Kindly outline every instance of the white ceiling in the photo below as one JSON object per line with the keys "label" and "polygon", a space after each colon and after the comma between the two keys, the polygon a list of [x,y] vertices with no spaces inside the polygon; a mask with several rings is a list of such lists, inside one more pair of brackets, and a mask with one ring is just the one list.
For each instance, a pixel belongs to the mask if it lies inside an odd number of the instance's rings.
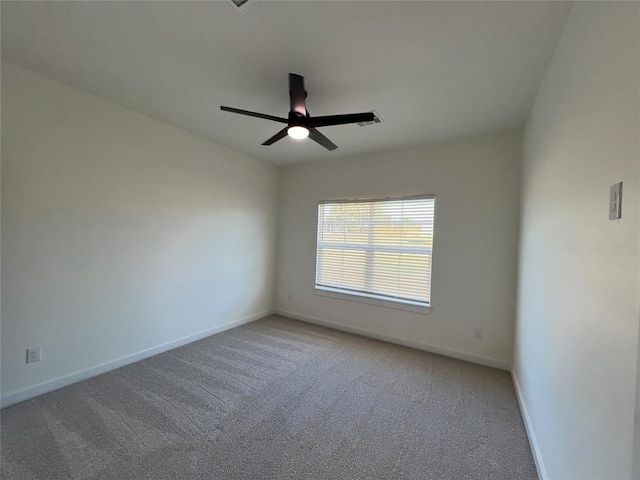
{"label": "white ceiling", "polygon": [[[572,5],[564,2],[421,2],[259,1],[240,16],[227,2],[2,2],[2,7],[2,56],[9,61],[251,155],[280,165],[415,145],[436,140],[519,127],[523,124]],[[329,127],[320,130],[340,147],[332,153],[309,140],[295,141],[287,138],[269,147],[260,144],[281,128],[281,124],[219,111],[220,104],[281,116],[288,115],[288,72],[304,75],[309,96],[306,105],[313,116],[376,110],[385,122],[364,128],[353,125]]]}

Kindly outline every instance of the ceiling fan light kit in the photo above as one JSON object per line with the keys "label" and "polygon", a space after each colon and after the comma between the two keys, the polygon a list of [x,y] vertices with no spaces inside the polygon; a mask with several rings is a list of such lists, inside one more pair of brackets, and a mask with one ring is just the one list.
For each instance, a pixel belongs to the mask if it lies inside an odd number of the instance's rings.
{"label": "ceiling fan light kit", "polygon": [[266,141],[261,145],[271,145],[287,136],[300,140],[308,137],[328,150],[335,150],[337,146],[316,129],[322,127],[358,123],[374,122],[375,116],[373,112],[369,112],[329,116],[311,117],[307,111],[305,102],[307,94],[304,88],[304,77],[290,72],[289,81],[290,112],[287,119],[270,115],[223,106],[219,107],[224,111],[250,116],[287,124],[287,126]]}
{"label": "ceiling fan light kit", "polygon": [[295,126],[288,127],[287,132],[290,137],[294,139],[304,139],[308,137],[309,135],[309,130],[307,127],[294,125]]}

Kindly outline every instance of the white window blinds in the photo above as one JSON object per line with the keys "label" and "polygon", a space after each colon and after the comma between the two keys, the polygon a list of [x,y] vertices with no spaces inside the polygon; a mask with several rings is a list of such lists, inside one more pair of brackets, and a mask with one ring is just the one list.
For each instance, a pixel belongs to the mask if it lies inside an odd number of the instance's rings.
{"label": "white window blinds", "polygon": [[433,245],[435,200],[433,196],[422,196],[393,199],[341,201],[324,201],[318,205],[318,221],[316,275],[316,288],[381,299],[428,306],[430,302],[432,250]]}

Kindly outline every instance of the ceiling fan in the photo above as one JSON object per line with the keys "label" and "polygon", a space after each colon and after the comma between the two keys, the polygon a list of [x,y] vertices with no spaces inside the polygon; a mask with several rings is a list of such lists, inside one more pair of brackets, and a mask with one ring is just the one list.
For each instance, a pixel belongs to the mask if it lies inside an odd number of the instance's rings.
{"label": "ceiling fan", "polygon": [[330,126],[374,121],[375,116],[373,112],[311,117],[306,109],[305,102],[307,94],[304,88],[304,77],[290,72],[289,79],[290,111],[287,119],[270,115],[223,106],[219,107],[224,111],[260,118],[286,124],[287,126],[266,141],[261,145],[271,145],[288,135],[295,139],[303,139],[308,137],[330,151],[335,150],[338,146],[317,130],[318,127]]}

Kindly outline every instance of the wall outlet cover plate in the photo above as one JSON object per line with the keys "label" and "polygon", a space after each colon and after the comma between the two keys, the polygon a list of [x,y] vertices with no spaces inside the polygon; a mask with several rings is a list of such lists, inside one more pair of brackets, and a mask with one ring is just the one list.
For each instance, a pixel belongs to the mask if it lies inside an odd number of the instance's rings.
{"label": "wall outlet cover plate", "polygon": [[622,190],[622,182],[618,182],[620,183],[615,184],[610,187],[609,208],[609,219],[612,220],[621,219]]}
{"label": "wall outlet cover plate", "polygon": [[27,363],[31,363],[38,362],[41,360],[41,347],[34,347],[36,348],[31,348],[27,349]]}

